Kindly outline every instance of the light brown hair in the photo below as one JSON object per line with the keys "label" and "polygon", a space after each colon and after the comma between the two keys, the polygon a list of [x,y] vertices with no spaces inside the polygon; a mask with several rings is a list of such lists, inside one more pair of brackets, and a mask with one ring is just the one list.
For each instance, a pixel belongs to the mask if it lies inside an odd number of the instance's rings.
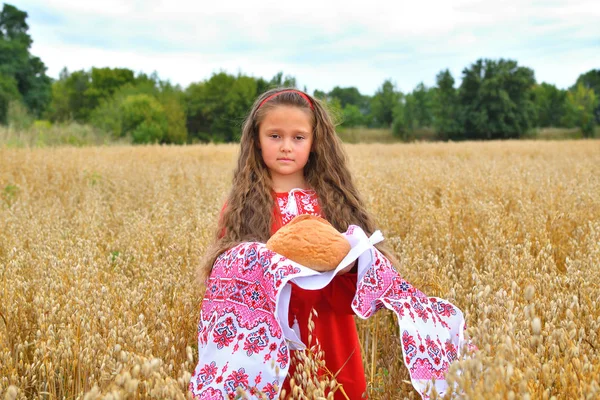
{"label": "light brown hair", "polygon": [[[215,261],[220,254],[242,242],[255,241],[265,243],[271,235],[275,202],[272,192],[272,183],[269,171],[262,158],[258,138],[260,124],[271,109],[280,106],[291,106],[300,108],[310,116],[313,127],[313,147],[304,170],[305,178],[309,186],[316,191],[322,212],[327,220],[340,232],[345,232],[350,224],[359,226],[370,236],[376,229],[375,222],[367,211],[363,201],[353,181],[347,165],[347,156],[340,140],[335,131],[335,126],[330,116],[320,101],[304,93],[306,98],[289,88],[280,88],[268,91],[258,97],[243,124],[238,161],[233,176],[232,188],[226,201],[226,206],[219,221],[214,242],[207,251],[205,258],[200,268],[200,279],[207,279]],[[377,246],[388,258],[392,255],[382,246]],[[282,91],[287,91],[273,97],[261,105],[266,98]],[[306,97],[311,101],[313,107],[307,102]]]}

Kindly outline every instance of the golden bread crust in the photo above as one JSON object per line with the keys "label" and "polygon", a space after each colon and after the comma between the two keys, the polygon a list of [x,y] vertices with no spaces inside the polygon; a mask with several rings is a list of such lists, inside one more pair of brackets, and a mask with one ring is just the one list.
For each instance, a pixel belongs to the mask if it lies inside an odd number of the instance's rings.
{"label": "golden bread crust", "polygon": [[298,216],[277,231],[266,243],[266,247],[304,266],[321,272],[334,270],[351,249],[349,242],[326,220],[317,216],[305,214]]}

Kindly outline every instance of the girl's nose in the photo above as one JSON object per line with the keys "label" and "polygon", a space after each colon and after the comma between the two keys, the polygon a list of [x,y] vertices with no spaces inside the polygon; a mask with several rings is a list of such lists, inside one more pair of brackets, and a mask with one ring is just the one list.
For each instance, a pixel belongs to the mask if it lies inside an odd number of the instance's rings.
{"label": "girl's nose", "polygon": [[287,138],[285,138],[282,142],[281,147],[282,151],[288,152],[292,150],[292,143],[291,139]]}

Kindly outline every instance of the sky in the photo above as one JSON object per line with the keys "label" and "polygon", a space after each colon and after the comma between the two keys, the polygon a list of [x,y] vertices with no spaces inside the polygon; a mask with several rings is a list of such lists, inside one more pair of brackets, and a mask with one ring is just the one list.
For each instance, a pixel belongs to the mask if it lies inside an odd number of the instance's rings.
{"label": "sky", "polygon": [[462,70],[481,58],[508,58],[534,70],[537,82],[548,82],[562,88],[570,87],[580,74],[600,66],[600,3],[596,0],[531,1],[513,0],[478,1],[474,0],[439,1],[423,0],[353,1],[305,0],[298,2],[264,0],[260,1],[122,0],[87,1],[57,0],[12,0],[8,2],[26,12],[33,42],[31,53],[41,58],[47,67],[49,76],[56,78],[64,67],[71,71],[96,67],[120,67],[150,74],[155,71],[161,79],[186,87],[191,83],[209,79],[212,74],[223,71],[269,79],[280,71],[296,78],[299,88],[328,91],[337,86],[356,86],[362,94],[373,95],[386,79],[391,79],[402,92],[412,91],[419,82],[433,87],[437,73],[448,68],[459,85]]}

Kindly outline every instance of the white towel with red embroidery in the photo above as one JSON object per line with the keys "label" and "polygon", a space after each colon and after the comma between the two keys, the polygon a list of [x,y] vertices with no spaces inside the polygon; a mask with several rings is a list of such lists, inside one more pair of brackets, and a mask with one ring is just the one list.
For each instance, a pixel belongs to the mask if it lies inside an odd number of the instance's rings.
{"label": "white towel with red embroidery", "polygon": [[[292,282],[305,289],[319,290],[329,284],[338,271],[358,259],[357,289],[351,307],[359,317],[366,319],[382,308],[388,308],[396,314],[401,337],[404,362],[410,373],[412,384],[423,398],[428,398],[432,386],[442,395],[448,388],[444,376],[451,362],[457,359],[464,342],[464,317],[459,309],[447,301],[433,297],[428,297],[401,277],[388,260],[373,246],[384,238],[378,230],[369,238],[359,226],[350,226],[345,234],[352,247],[349,253],[335,270],[321,273],[305,267],[266,248],[265,244],[256,242],[243,243],[223,253],[216,261],[207,283],[206,293],[202,303],[198,328],[198,343],[199,361],[188,387],[196,399],[225,399],[234,398],[239,388],[245,391],[247,398],[262,398],[277,399],[289,368],[290,350],[305,348],[298,335],[288,324],[288,313]],[[435,386],[430,382],[435,377]]]}

